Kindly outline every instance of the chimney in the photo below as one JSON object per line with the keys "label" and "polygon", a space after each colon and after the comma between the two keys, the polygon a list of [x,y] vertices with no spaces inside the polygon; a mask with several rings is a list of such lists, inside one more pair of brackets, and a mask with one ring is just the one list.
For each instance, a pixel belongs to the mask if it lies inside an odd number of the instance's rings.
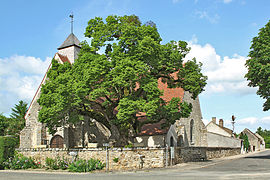
{"label": "chimney", "polygon": [[219,126],[222,127],[224,126],[224,123],[223,119],[220,119],[219,122]]}
{"label": "chimney", "polygon": [[216,117],[212,117],[212,122],[216,124]]}

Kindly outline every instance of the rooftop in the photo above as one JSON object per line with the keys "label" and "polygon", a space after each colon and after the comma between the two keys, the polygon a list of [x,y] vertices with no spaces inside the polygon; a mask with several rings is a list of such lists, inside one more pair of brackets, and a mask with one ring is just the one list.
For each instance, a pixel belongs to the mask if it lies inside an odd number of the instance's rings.
{"label": "rooftop", "polygon": [[73,46],[82,47],[78,44],[80,44],[80,42],[76,36],[72,33],[67,37],[67,38],[58,49],[58,50],[68,47]]}

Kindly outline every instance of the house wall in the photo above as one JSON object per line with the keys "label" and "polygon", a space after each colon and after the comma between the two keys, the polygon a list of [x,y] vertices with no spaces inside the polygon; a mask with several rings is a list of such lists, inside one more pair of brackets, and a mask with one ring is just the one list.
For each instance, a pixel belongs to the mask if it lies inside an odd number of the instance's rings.
{"label": "house wall", "polygon": [[253,147],[255,147],[255,151],[261,150],[260,149],[260,143],[258,137],[257,138],[254,134],[250,133],[246,128],[242,133],[246,134],[248,136],[248,140],[250,145],[250,151],[252,152],[254,151]]}
{"label": "house wall", "polygon": [[224,136],[222,135],[209,132],[207,132],[207,139],[208,147],[224,147],[229,148],[227,147],[234,148],[241,148],[241,141],[242,140],[231,137]]}
{"label": "house wall", "polygon": [[210,122],[206,127],[207,131],[210,132],[218,134],[229,137],[231,137],[231,134],[226,131],[218,126],[219,125],[212,123],[214,122]]}
{"label": "house wall", "polygon": [[142,145],[140,146],[147,147],[164,147],[165,145],[165,135],[154,135],[152,136],[139,136],[135,137],[134,141],[136,142],[134,143],[139,143]]}

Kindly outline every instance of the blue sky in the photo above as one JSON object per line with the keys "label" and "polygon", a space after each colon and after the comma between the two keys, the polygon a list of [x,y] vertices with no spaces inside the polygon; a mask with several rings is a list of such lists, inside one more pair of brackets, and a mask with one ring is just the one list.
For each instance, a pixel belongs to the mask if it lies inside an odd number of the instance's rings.
{"label": "blue sky", "polygon": [[17,0],[1,1],[0,12],[0,35],[1,39],[0,50],[0,112],[9,115],[11,109],[18,100],[22,99],[30,103],[33,96],[51,59],[61,44],[70,33],[69,13],[74,12],[74,32],[81,41],[85,39],[83,34],[88,21],[96,16],[105,17],[109,15],[127,15],[134,14],[139,16],[142,22],[150,20],[156,23],[164,43],[173,40],[186,40],[192,49],[188,58],[196,57],[200,61],[204,63],[203,70],[209,78],[205,93],[200,94],[200,99],[204,122],[208,123],[212,116],[224,119],[227,127],[231,128],[230,119],[233,113],[236,117],[236,131],[239,132],[246,127],[254,131],[259,126],[270,130],[270,112],[262,112],[263,100],[256,95],[256,88],[247,88],[247,82],[243,77],[246,72],[244,64],[247,58],[252,39],[258,32],[270,19],[270,1],[266,0],[162,0],[72,0],[43,1],[29,0],[25,1]]}

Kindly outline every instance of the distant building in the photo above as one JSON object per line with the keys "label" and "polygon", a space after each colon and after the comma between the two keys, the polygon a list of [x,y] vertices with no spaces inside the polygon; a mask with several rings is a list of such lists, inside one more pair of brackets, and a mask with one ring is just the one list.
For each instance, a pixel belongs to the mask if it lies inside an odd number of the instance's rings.
{"label": "distant building", "polygon": [[211,122],[210,122],[206,125],[207,133],[207,141],[208,147],[231,147],[240,148],[241,146],[241,140],[238,139],[234,137],[233,131],[231,129],[224,127],[224,123],[223,119],[221,119],[219,120],[219,124],[216,123],[216,117],[213,117]]}
{"label": "distant building", "polygon": [[248,138],[249,144],[249,151],[253,152],[263,150],[265,149],[265,144],[264,140],[260,135],[256,133],[256,134],[249,130],[250,129],[245,128],[241,133],[242,134],[246,134]]}

